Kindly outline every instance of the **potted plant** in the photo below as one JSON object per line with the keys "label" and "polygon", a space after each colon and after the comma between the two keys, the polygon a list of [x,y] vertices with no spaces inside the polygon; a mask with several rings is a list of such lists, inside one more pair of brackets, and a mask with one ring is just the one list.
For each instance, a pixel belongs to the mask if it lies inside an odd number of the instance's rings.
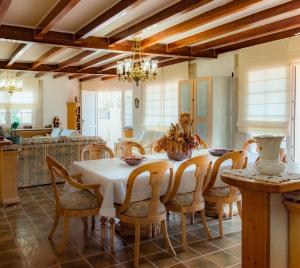
{"label": "potted plant", "polygon": [[200,144],[199,136],[195,135],[192,135],[192,131],[193,121],[190,113],[180,113],[179,123],[172,124],[167,132],[163,137],[156,141],[153,149],[157,152],[166,151],[169,158],[178,161],[190,158],[192,153],[192,149],[197,148]]}
{"label": "potted plant", "polygon": [[20,136],[17,136],[16,130],[19,126],[19,123],[18,122],[14,122],[11,124],[10,133],[10,140],[15,144],[20,144]]}

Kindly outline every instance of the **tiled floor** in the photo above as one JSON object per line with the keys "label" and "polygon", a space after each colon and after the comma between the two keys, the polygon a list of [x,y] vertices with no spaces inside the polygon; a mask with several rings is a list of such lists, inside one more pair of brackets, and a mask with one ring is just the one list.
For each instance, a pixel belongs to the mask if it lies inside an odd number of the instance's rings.
{"label": "tiled floor", "polygon": [[[71,221],[70,239],[64,254],[60,256],[56,253],[56,248],[62,233],[62,219],[60,222],[52,242],[46,238],[52,225],[52,219],[54,212],[54,207],[52,191],[50,186],[43,186],[20,190],[21,206],[0,208],[0,267],[12,268],[27,267],[31,268],[54,267],[70,268],[103,267],[133,267],[133,237],[122,238],[117,234],[113,251],[108,244],[100,246],[99,242],[100,236],[100,230],[98,221],[94,232],[89,231],[84,235],[82,222],[79,218]],[[210,268],[231,267],[237,268],[241,267],[241,243],[240,221],[238,217],[224,221],[225,238],[221,239],[214,239],[208,242],[201,224],[197,223],[188,226],[188,236],[189,246],[186,252],[182,251],[180,245],[180,218],[174,214],[170,214],[168,230],[172,243],[177,253],[177,257],[172,257],[165,249],[163,241],[160,237],[142,240],[141,251],[140,267],[146,268],[151,267],[169,267],[178,268],[189,267]],[[216,220],[209,220],[211,232],[217,237],[218,227]]]}

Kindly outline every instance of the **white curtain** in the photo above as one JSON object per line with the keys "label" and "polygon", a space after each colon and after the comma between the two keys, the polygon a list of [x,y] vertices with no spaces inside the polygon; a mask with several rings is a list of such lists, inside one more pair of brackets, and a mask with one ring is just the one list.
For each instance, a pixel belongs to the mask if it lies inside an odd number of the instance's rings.
{"label": "white curtain", "polygon": [[289,133],[290,109],[290,67],[288,60],[287,49],[282,51],[260,51],[257,47],[256,56],[252,54],[256,52],[252,47],[252,51],[241,52],[239,56],[239,92],[238,115],[237,125],[239,132],[250,133],[265,133],[286,135]]}

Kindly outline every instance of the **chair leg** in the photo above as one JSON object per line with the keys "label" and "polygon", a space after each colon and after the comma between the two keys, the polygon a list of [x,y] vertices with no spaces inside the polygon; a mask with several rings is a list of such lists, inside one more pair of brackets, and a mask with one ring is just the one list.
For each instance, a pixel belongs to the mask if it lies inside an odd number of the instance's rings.
{"label": "chair leg", "polygon": [[209,227],[208,227],[205,214],[205,209],[204,209],[200,211],[202,223],[203,223],[204,227],[209,239],[211,240],[212,238]]}
{"label": "chair leg", "polygon": [[107,219],[106,218],[102,216],[100,220],[101,224],[101,242],[104,243],[106,234],[106,223]]}
{"label": "chair leg", "polygon": [[92,215],[92,227],[91,227],[94,232],[95,229],[95,215]]}
{"label": "chair leg", "polygon": [[168,233],[167,231],[167,227],[166,220],[164,220],[161,222],[161,226],[163,235],[165,242],[165,243],[167,247],[170,251],[173,256],[176,256],[176,253],[169,239]]}
{"label": "chair leg", "polygon": [[192,212],[190,216],[190,222],[192,226],[194,223],[194,212]]}
{"label": "chair leg", "polygon": [[223,220],[223,209],[224,205],[222,203],[218,203],[217,206],[218,215],[219,225],[219,233],[220,237],[223,237],[223,228],[222,224]]}
{"label": "chair leg", "polygon": [[64,229],[63,236],[60,246],[59,250],[59,254],[63,254],[68,238],[69,230],[69,218],[68,216],[64,216]]}
{"label": "chair leg", "polygon": [[135,224],[135,238],[134,255],[134,267],[138,267],[139,261],[139,255],[140,239],[140,224]]}
{"label": "chair leg", "polygon": [[186,215],[185,213],[181,213],[181,224],[182,240],[182,246],[183,250],[186,250],[187,248],[187,244],[186,229]]}
{"label": "chair leg", "polygon": [[115,220],[114,218],[110,218],[109,220],[110,226],[110,246],[113,247],[114,245],[115,228]]}
{"label": "chair leg", "polygon": [[82,219],[84,227],[84,232],[86,232],[88,228],[88,217],[83,217]]}
{"label": "chair leg", "polygon": [[241,219],[242,219],[242,201],[240,200],[241,201],[237,201],[238,212]]}
{"label": "chair leg", "polygon": [[233,215],[233,203],[229,204],[229,218],[232,219]]}
{"label": "chair leg", "polygon": [[53,224],[51,231],[48,237],[49,240],[51,240],[54,233],[58,224],[59,220],[59,215],[57,211],[56,211]]}

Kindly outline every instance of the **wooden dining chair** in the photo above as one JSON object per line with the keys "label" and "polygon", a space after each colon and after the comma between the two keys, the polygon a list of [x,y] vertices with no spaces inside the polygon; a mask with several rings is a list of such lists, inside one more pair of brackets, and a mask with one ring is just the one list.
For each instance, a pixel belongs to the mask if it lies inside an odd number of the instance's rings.
{"label": "wooden dining chair", "polygon": [[[176,254],[170,242],[167,231],[166,216],[166,209],[163,203],[160,199],[161,188],[167,171],[169,170],[170,173],[168,190],[166,196],[168,196],[172,185],[173,171],[173,165],[168,161],[158,161],[141,166],[132,171],[128,179],[125,199],[122,205],[117,208],[117,217],[122,222],[134,225],[135,227],[135,235],[134,258],[134,266],[138,268],[139,258],[140,234],[141,225],[149,225],[161,223],[162,232],[166,246],[175,257]],[[151,188],[151,198],[146,200],[135,202],[131,202],[131,199],[135,182],[138,176],[143,173],[149,173],[149,184]]]}
{"label": "wooden dining chair", "polygon": [[[100,193],[100,184],[84,184],[80,182],[80,176],[72,177],[65,168],[65,167],[58,162],[53,158],[49,156],[46,156],[46,159],[48,167],[52,182],[52,186],[55,198],[56,205],[55,212],[55,216],[53,226],[49,235],[47,239],[51,239],[56,229],[60,216],[62,216],[64,220],[64,230],[63,237],[58,251],[61,255],[64,252],[65,246],[67,242],[69,230],[69,221],[70,217],[78,217],[86,220],[88,216],[99,215],[99,210],[102,204],[103,199]],[[75,192],[65,193],[60,195],[57,189],[56,182],[56,177],[62,178],[67,182],[73,187],[77,189]],[[90,190],[92,190],[95,194],[91,193]],[[87,227],[85,221],[85,228]]]}
{"label": "wooden dining chair", "polygon": [[130,157],[134,155],[133,150],[134,149],[138,151],[141,155],[145,155],[145,151],[142,145],[136,142],[132,141],[124,141],[117,144],[116,151],[118,156],[121,157]]}
{"label": "wooden dining chair", "polygon": [[90,144],[85,146],[84,146],[81,152],[81,160],[93,160],[105,158],[114,158],[114,154],[112,150],[107,146],[103,144]]}
{"label": "wooden dining chair", "polygon": [[[205,210],[205,203],[202,194],[208,184],[210,178],[211,166],[212,164],[210,155],[200,155],[192,158],[182,163],[179,167],[176,173],[175,178],[174,184],[165,204],[168,211],[176,212],[181,214],[181,224],[182,246],[185,251],[187,248],[186,225],[186,213],[193,213],[199,211],[201,216],[202,222],[210,240],[211,238],[210,231],[206,221]],[[195,166],[195,173],[194,177],[195,181],[195,188],[193,191],[186,193],[178,193],[180,185],[184,183],[182,180],[182,176],[185,170],[191,166]]]}
{"label": "wooden dining chair", "polygon": [[[242,150],[247,151],[248,151],[250,145],[252,144],[256,144],[257,142],[255,138],[251,138],[247,140],[243,143]],[[287,157],[285,149],[281,148],[280,149],[279,158],[281,162],[286,163],[287,163]],[[259,148],[257,147],[256,151],[259,152]],[[259,158],[256,159],[259,160]]]}
{"label": "wooden dining chair", "polygon": [[220,166],[226,161],[231,160],[232,164],[231,169],[243,169],[247,167],[248,160],[246,151],[235,151],[226,154],[216,160],[213,166],[210,179],[208,184],[204,192],[204,197],[205,201],[216,204],[218,214],[219,226],[219,233],[221,238],[223,235],[223,228],[222,224],[223,218],[223,209],[225,204],[228,204],[230,209],[230,214],[232,217],[232,206],[235,201],[237,203],[238,211],[241,218],[242,214],[241,199],[241,194],[238,188],[232,186],[220,187],[213,187],[216,181],[216,179],[220,169]]}

